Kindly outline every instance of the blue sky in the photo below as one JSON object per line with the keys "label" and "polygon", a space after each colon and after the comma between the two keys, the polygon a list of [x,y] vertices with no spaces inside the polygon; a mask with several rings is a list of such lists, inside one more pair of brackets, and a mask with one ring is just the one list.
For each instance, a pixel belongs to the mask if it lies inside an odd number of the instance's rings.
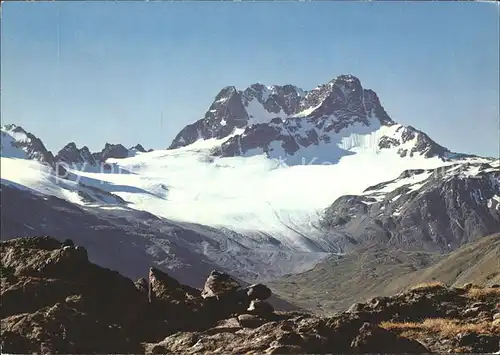
{"label": "blue sky", "polygon": [[499,134],[499,6],[491,3],[427,2],[242,2],[2,2],[2,124],[16,123],[39,136],[51,150],[57,151],[70,140],[98,151],[108,142],[130,145],[141,143],[147,148],[165,148],[182,127],[202,117],[220,89],[228,84],[243,88],[255,82],[270,84],[293,84],[308,90],[341,74],[350,73],[359,77],[364,87],[375,90],[386,109],[394,120],[423,130],[439,143],[455,151],[498,156]]}

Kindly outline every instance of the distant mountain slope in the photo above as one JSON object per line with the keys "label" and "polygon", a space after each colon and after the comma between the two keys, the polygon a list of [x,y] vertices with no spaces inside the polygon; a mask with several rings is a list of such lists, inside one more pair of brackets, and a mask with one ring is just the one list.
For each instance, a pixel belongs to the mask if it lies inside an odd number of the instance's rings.
{"label": "distant mountain slope", "polygon": [[374,246],[342,256],[335,256],[328,260],[319,264],[313,269],[304,273],[289,276],[268,283],[275,293],[299,306],[322,313],[330,313],[347,309],[354,302],[364,302],[375,296],[387,296],[419,283],[440,281],[448,285],[459,286],[469,282],[485,286],[500,283],[500,234],[494,234],[462,247],[446,255],[442,255],[414,250],[404,250]]}
{"label": "distant mountain slope", "polygon": [[[161,232],[150,226],[158,217],[121,207],[96,209],[76,205],[56,197],[39,195],[35,192],[2,184],[0,192],[1,200],[1,238],[6,239],[27,236],[41,236],[50,235],[62,240],[69,238],[88,249],[90,257],[96,264],[116,270],[135,280],[143,275],[151,265],[166,269],[173,274],[179,276],[188,284],[200,286],[206,277],[207,269],[217,267],[193,252],[186,247],[173,242],[166,233],[167,223],[163,223],[165,229]],[[172,232],[170,237],[175,236],[175,226],[169,225]],[[163,243],[172,252],[165,253]]]}
{"label": "distant mountain slope", "polygon": [[321,223],[324,228],[343,232],[357,243],[367,243],[382,242],[394,245],[409,245],[433,250],[437,248],[443,251],[452,250],[463,244],[489,234],[500,231],[500,161],[492,161],[491,163],[457,164],[431,170],[406,170],[396,179],[367,188],[363,194],[355,196],[351,195],[340,197],[326,209]]}
{"label": "distant mountain slope", "polygon": [[500,233],[482,238],[475,242],[464,246],[452,252],[448,255],[444,257],[438,262],[429,267],[414,273],[408,275],[403,278],[407,284],[417,284],[425,282],[438,281],[442,282],[448,285],[459,286],[471,282],[478,285],[491,285],[496,284],[500,285]]}
{"label": "distant mountain slope", "polygon": [[71,238],[88,249],[92,260],[100,265],[119,271],[134,280],[152,265],[162,268],[189,285],[200,287],[211,270],[218,269],[227,270],[238,278],[251,282],[259,278],[272,278],[294,270],[300,271],[312,267],[316,260],[326,257],[329,253],[287,253],[285,248],[271,248],[273,240],[260,235],[260,245],[252,239],[224,229],[217,229],[197,224],[181,223],[156,216],[147,212],[129,208],[126,203],[96,202],[81,204],[9,183],[2,183],[0,188],[1,204],[1,239],[8,239],[26,236],[51,235],[61,240]]}

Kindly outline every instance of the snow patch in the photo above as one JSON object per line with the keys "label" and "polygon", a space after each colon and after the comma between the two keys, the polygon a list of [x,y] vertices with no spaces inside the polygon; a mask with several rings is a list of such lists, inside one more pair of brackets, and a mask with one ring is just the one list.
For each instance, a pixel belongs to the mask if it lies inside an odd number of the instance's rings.
{"label": "snow patch", "polygon": [[274,118],[279,117],[284,120],[287,116],[285,112],[281,108],[280,112],[276,113],[270,112],[264,108],[264,106],[256,98],[252,98],[248,103],[246,107],[247,115],[248,113],[249,119],[247,125],[250,126],[255,124],[266,123],[270,122]]}

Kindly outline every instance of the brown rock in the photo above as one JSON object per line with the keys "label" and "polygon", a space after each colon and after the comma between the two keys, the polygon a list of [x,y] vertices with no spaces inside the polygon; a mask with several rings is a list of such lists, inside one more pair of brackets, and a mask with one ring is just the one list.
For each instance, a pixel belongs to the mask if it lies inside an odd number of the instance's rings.
{"label": "brown rock", "polygon": [[359,330],[359,334],[351,343],[352,350],[357,353],[428,353],[429,351],[421,344],[417,341],[395,335],[389,331],[366,322]]}

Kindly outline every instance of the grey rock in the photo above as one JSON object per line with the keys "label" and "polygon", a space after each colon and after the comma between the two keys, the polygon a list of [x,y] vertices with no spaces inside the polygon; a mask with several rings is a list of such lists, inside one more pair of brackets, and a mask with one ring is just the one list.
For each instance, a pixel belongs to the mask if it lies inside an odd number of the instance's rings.
{"label": "grey rock", "polygon": [[255,284],[246,288],[249,300],[257,300],[255,299],[263,300],[267,300],[272,295],[272,291],[266,286],[262,284]]}
{"label": "grey rock", "polygon": [[99,161],[104,162],[108,159],[111,158],[120,159],[127,158],[129,155],[129,151],[121,144],[114,144],[106,143],[104,149],[99,153],[94,153],[94,157]]}
{"label": "grey rock", "polygon": [[210,275],[206,281],[203,289],[201,295],[204,298],[218,298],[216,299],[226,298],[235,295],[237,290],[241,288],[241,285],[236,280],[226,273],[215,270],[213,270]]}
{"label": "grey rock", "polygon": [[264,316],[268,316],[274,313],[274,308],[268,303],[264,301],[258,300],[252,300],[247,310],[249,313]]}
{"label": "grey rock", "polygon": [[97,162],[94,157],[86,146],[79,149],[74,142],[70,142],[63,148],[59,151],[55,157],[55,161],[68,164],[69,166],[73,166],[73,164],[84,164],[92,166],[97,166]]}

